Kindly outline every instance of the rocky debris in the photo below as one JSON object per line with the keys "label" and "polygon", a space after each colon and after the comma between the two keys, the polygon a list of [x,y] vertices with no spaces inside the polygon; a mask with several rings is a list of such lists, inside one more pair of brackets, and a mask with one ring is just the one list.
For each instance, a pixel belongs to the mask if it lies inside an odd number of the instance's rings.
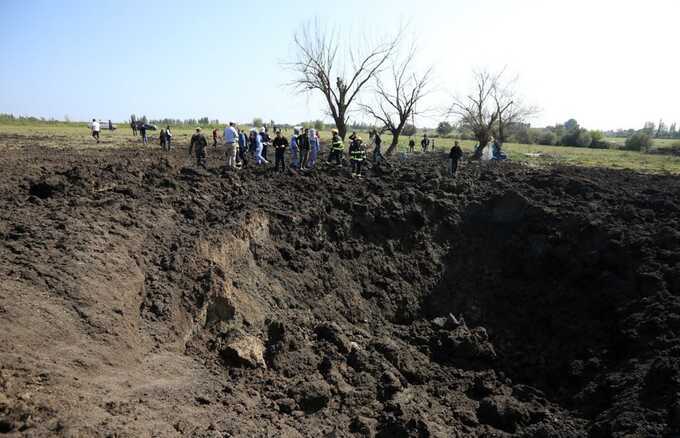
{"label": "rocky debris", "polygon": [[226,339],[222,341],[223,345],[220,349],[220,354],[226,364],[233,366],[243,366],[253,368],[267,368],[264,358],[265,348],[263,342],[257,337],[235,330],[226,334]]}
{"label": "rocky debris", "polygon": [[507,432],[513,433],[520,427],[527,424],[530,419],[529,410],[520,402],[510,397],[504,396],[492,396],[481,399],[477,413],[477,417],[482,424],[487,424]]}
{"label": "rocky debris", "polygon": [[349,340],[343,333],[339,325],[333,322],[325,323],[319,325],[315,328],[315,332],[318,338],[329,342],[337,347],[341,353],[346,354],[352,350],[352,344]]}
{"label": "rocky debris", "polygon": [[489,340],[486,330],[482,327],[478,327],[471,329],[463,325],[461,325],[449,331],[443,330],[438,331],[434,336],[431,342],[431,347],[434,359],[442,362],[453,363],[477,364],[488,363],[494,360],[497,356],[493,346]]}
{"label": "rocky debris", "polygon": [[323,409],[327,406],[331,398],[331,390],[328,384],[322,379],[316,379],[314,380],[302,382],[289,390],[290,395],[307,415]]}

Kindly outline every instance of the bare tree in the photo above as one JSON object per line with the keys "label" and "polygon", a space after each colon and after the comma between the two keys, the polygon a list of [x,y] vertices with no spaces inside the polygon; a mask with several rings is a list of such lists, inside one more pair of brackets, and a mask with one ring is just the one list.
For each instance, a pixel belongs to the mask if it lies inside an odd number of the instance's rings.
{"label": "bare tree", "polygon": [[286,64],[295,74],[295,78],[290,84],[300,93],[320,92],[325,98],[329,114],[333,119],[340,135],[344,139],[347,132],[347,122],[351,106],[364,86],[380,71],[396,49],[402,34],[400,29],[394,37],[374,44],[368,43],[368,39],[364,38],[362,43],[356,44],[348,43],[343,45],[337,32],[315,21],[302,27],[303,30],[295,35],[294,40],[296,51],[295,60]]}
{"label": "bare tree", "polygon": [[397,148],[400,135],[409,119],[417,115],[416,106],[427,93],[432,74],[432,67],[427,68],[420,76],[413,71],[413,65],[416,51],[415,47],[411,47],[403,60],[393,62],[390,69],[390,74],[386,85],[380,75],[376,75],[375,93],[376,101],[373,105],[359,104],[364,112],[379,121],[392,135],[392,142],[385,155],[391,155]]}
{"label": "bare tree", "polygon": [[503,82],[504,71],[494,74],[487,71],[479,71],[474,73],[474,91],[463,98],[455,97],[448,113],[459,117],[459,123],[462,128],[471,130],[479,143],[474,156],[477,158],[481,157],[482,152],[495,134],[502,143],[504,139],[504,130],[510,123],[518,123],[536,112],[536,108],[524,106],[520,101],[513,87],[515,81]]}

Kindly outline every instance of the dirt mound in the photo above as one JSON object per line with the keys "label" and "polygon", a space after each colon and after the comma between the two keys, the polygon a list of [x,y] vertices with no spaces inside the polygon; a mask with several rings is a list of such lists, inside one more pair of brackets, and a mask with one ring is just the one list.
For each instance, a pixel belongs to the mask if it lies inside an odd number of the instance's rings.
{"label": "dirt mound", "polygon": [[680,234],[674,225],[680,216],[680,179],[597,169],[558,168],[538,171],[510,163],[465,166],[458,179],[446,178],[443,157],[429,156],[396,163],[394,169],[358,180],[337,169],[301,175],[274,175],[257,168],[234,173],[213,166],[206,172],[187,167],[183,156],[135,150],[92,150],[73,155],[61,150],[37,162],[40,148],[9,152],[0,158],[5,172],[0,178],[0,299],[0,433],[21,436],[305,436],[453,437],[458,436],[578,437],[669,436],[680,432]]}

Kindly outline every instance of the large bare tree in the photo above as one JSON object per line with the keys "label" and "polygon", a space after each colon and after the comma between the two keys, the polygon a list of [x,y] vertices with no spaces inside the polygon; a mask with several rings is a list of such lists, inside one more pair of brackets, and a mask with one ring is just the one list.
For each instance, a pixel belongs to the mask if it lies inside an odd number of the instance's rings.
{"label": "large bare tree", "polygon": [[396,150],[401,134],[408,120],[417,114],[417,105],[428,92],[432,74],[432,67],[428,67],[422,74],[417,74],[413,68],[416,52],[415,46],[411,48],[401,60],[391,61],[391,66],[387,79],[376,74],[375,87],[375,104],[360,104],[364,112],[375,119],[392,134],[392,142],[385,154],[390,155]]}
{"label": "large bare tree", "polygon": [[315,20],[303,26],[301,31],[294,35],[295,53],[294,61],[285,63],[296,75],[291,84],[298,92],[305,93],[320,92],[324,98],[330,115],[333,119],[341,137],[345,138],[347,131],[347,122],[351,107],[364,87],[383,68],[398,46],[402,33],[401,29],[392,37],[372,43],[365,36],[358,41],[350,40],[349,32],[346,37],[341,37],[337,31]]}
{"label": "large bare tree", "polygon": [[481,157],[482,152],[495,134],[502,143],[504,139],[504,131],[509,124],[521,122],[537,111],[535,108],[523,105],[513,87],[515,80],[507,82],[504,79],[504,71],[493,73],[483,70],[474,72],[474,84],[473,91],[464,97],[455,97],[448,113],[457,116],[461,127],[472,131],[479,144],[474,156],[477,158]]}

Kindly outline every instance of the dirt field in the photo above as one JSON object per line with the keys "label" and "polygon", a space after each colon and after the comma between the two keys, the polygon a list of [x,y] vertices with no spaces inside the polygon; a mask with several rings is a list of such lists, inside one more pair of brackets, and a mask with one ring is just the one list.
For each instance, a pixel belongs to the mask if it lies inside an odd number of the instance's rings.
{"label": "dirt field", "polygon": [[304,175],[274,175],[259,168],[225,173],[212,154],[208,173],[188,166],[184,150],[164,157],[159,150],[119,149],[68,150],[26,145],[0,155],[0,436],[200,437],[673,437],[680,433],[680,178],[578,167],[537,169],[511,163],[491,164],[465,163],[458,179],[446,178],[443,156],[432,154],[396,163],[393,169],[352,180],[347,170],[328,169]]}

